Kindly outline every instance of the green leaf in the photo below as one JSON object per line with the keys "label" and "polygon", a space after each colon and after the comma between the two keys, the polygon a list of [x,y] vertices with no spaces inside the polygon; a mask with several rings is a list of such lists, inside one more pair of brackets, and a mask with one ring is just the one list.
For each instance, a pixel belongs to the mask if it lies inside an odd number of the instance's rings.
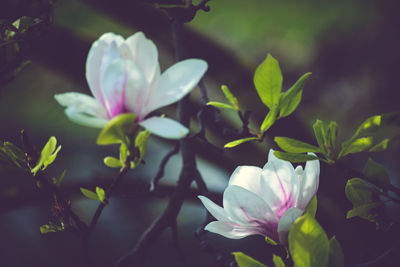
{"label": "green leaf", "polygon": [[326,233],[315,219],[310,214],[305,214],[296,220],[291,227],[289,233],[289,250],[295,266],[324,267],[328,265],[329,249],[329,242]]}
{"label": "green leaf", "polygon": [[329,242],[329,260],[328,267],[344,267],[344,257],[342,249],[340,244],[335,237],[332,237]]}
{"label": "green leaf", "polygon": [[338,134],[338,125],[335,121],[331,121],[328,126],[326,135],[327,137],[327,141],[330,148],[335,149],[336,147],[337,142],[336,142]]}
{"label": "green leaf", "polygon": [[367,136],[369,137],[362,137],[355,140],[351,143],[344,146],[344,148],[342,144],[342,149],[339,154],[338,158],[342,157],[348,154],[352,154],[361,152],[371,147],[373,141],[373,137],[371,136]]}
{"label": "green leaf", "polygon": [[127,144],[121,143],[120,148],[120,159],[121,163],[125,163],[126,162],[128,155],[129,157],[130,152],[127,146],[125,145]]}
{"label": "green leaf", "polygon": [[90,199],[98,201],[100,201],[99,196],[95,193],[92,191],[88,190],[84,188],[80,188],[80,190],[84,196],[85,196]]}
{"label": "green leaf", "polygon": [[231,254],[233,254],[237,263],[239,267],[265,267],[267,266],[263,264],[249,256],[241,252],[234,252]]}
{"label": "green leaf", "polygon": [[306,81],[311,74],[312,73],[308,72],[300,77],[296,82],[289,90],[282,94],[280,104],[280,117],[285,117],[289,115],[296,109],[299,104],[301,100],[302,92],[302,90]]}
{"label": "green leaf", "polygon": [[273,254],[273,260],[275,267],[285,267],[285,265],[282,259],[282,258],[277,255]]}
{"label": "green leaf", "polygon": [[383,203],[381,202],[372,202],[367,204],[359,205],[357,206],[347,212],[346,217],[348,219],[357,216],[372,222],[376,222],[377,216],[377,215],[373,210],[383,205]]}
{"label": "green leaf", "polygon": [[233,108],[237,111],[241,110],[239,108],[239,107],[237,98],[234,96],[226,85],[222,85],[221,88],[221,89],[223,92],[228,101],[230,102]]}
{"label": "green leaf", "polygon": [[129,145],[129,136],[134,127],[135,123],[136,115],[131,113],[127,113],[116,116],[112,119],[101,131],[97,139],[97,145],[107,145],[120,143],[124,143]]}
{"label": "green leaf", "polygon": [[307,213],[313,217],[315,217],[317,209],[317,198],[318,197],[314,196],[308,205],[305,211],[305,213]]}
{"label": "green leaf", "polygon": [[387,149],[389,145],[390,140],[391,139],[387,138],[383,140],[369,149],[369,152],[379,152],[387,150]]}
{"label": "green leaf", "polygon": [[274,151],[274,155],[278,158],[284,160],[296,163],[305,162],[311,160],[322,160],[321,158],[311,155],[304,154],[290,153],[283,152],[279,151]]}
{"label": "green leaf", "polygon": [[10,142],[4,142],[0,144],[0,163],[3,162],[2,164],[10,165],[14,165],[19,168],[26,169],[26,167],[25,167],[27,163],[24,152],[19,148]]}
{"label": "green leaf", "polygon": [[56,186],[60,186],[62,181],[64,178],[66,174],[66,170],[64,170],[57,181],[56,182]]}
{"label": "green leaf", "polygon": [[34,176],[40,169],[44,170],[50,164],[54,161],[57,155],[61,148],[61,146],[58,146],[56,150],[57,141],[56,139],[53,135],[52,137],[50,137],[48,141],[44,147],[41,152],[40,157],[34,168],[31,169],[31,174],[32,172]]}
{"label": "green leaf", "polygon": [[40,226],[40,230],[41,234],[45,234],[53,232],[58,232],[63,231],[66,229],[62,226],[55,225],[51,223],[48,224],[50,225],[44,225]]}
{"label": "green leaf", "polygon": [[382,188],[386,189],[390,187],[390,180],[389,175],[384,167],[380,164],[374,161],[370,158],[369,158],[363,171],[364,174],[368,181],[372,182],[372,183],[381,187]]}
{"label": "green leaf", "polygon": [[209,105],[219,108],[228,109],[234,110],[236,109],[232,106],[224,103],[213,101],[211,101],[206,104]]}
{"label": "green leaf", "polygon": [[266,236],[265,239],[266,243],[271,245],[275,245],[274,246],[278,244],[273,240]]}
{"label": "green leaf", "polygon": [[118,159],[114,157],[108,156],[104,158],[104,163],[107,167],[114,168],[120,168],[124,166],[123,162],[122,162]]}
{"label": "green leaf", "polygon": [[105,197],[105,193],[104,189],[103,189],[100,187],[96,187],[96,193],[98,198],[100,202],[104,202],[106,195]]}
{"label": "green leaf", "polygon": [[326,156],[327,156],[326,143],[327,145],[325,129],[323,122],[321,120],[317,120],[314,124],[313,127],[314,133],[320,149],[321,149],[321,152]]}
{"label": "green leaf", "polygon": [[247,137],[249,138],[245,138],[232,141],[224,145],[224,148],[232,148],[246,142],[254,140],[258,140],[258,138],[256,137]]}
{"label": "green leaf", "polygon": [[352,203],[354,207],[360,206],[368,203],[372,202],[372,194],[370,186],[363,180],[359,178],[353,178],[349,180],[348,180],[346,184],[345,191],[346,196]]}
{"label": "green leaf", "polygon": [[283,150],[290,153],[300,153],[313,152],[317,152],[315,153],[321,152],[320,148],[317,147],[313,145],[294,139],[286,137],[275,137],[274,140],[282,150]]}
{"label": "green leaf", "polygon": [[273,107],[267,114],[260,128],[261,134],[262,134],[265,132],[275,123],[278,111],[279,110],[275,107]]}
{"label": "green leaf", "polygon": [[139,156],[139,160],[136,162],[140,163],[144,157],[146,153],[147,147],[147,142],[150,135],[150,132],[148,131],[140,131],[136,137],[135,142],[135,147],[138,148],[140,154]]}
{"label": "green leaf", "polygon": [[283,80],[281,72],[278,61],[268,54],[266,58],[258,67],[255,72],[254,79],[254,83],[259,96],[263,103],[270,109],[276,108],[278,106],[282,87],[282,82]]}

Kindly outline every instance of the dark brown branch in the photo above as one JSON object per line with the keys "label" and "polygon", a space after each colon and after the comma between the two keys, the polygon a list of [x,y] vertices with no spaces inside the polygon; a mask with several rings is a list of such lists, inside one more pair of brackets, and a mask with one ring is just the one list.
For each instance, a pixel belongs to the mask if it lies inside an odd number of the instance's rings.
{"label": "dark brown branch", "polygon": [[150,185],[149,191],[153,193],[156,189],[158,185],[160,180],[164,175],[165,167],[171,157],[179,152],[179,143],[176,143],[172,150],[171,150],[166,154],[162,160],[161,165],[160,163],[159,169],[156,175],[151,182]]}

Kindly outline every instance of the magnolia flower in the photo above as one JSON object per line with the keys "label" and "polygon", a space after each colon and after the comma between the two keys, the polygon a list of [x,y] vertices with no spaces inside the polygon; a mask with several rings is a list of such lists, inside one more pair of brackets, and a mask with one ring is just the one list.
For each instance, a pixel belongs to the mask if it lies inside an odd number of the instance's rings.
{"label": "magnolia flower", "polygon": [[157,117],[145,118],[149,113],[157,109],[171,104],[181,99],[193,89],[207,70],[207,63],[199,59],[188,59],[175,64],[161,74],[159,65],[157,48],[151,40],[147,39],[141,31],[126,39],[113,33],[105,33],[98,40],[94,42],[89,52],[86,64],[86,77],[91,91],[94,97],[79,93],[71,92],[55,95],[55,99],[62,105],[66,107],[65,113],[74,122],[87,126],[103,128],[110,119],[122,113],[135,113],[137,117],[137,122],[143,127],[153,133],[162,137],[176,139],[183,137],[188,133],[188,129],[172,119]]}
{"label": "magnolia flower", "polygon": [[304,170],[300,165],[294,169],[291,163],[275,158],[272,148],[269,153],[268,161],[262,169],[254,166],[238,166],[231,176],[228,185],[223,194],[223,208],[219,206],[204,196],[198,196],[207,209],[217,220],[210,223],[204,228],[208,231],[222,235],[228,238],[237,239],[252,235],[263,235],[277,242],[287,244],[287,238],[290,227],[297,218],[301,216],[310,202],[317,192],[319,181],[319,175],[320,169],[318,160],[308,161]]}

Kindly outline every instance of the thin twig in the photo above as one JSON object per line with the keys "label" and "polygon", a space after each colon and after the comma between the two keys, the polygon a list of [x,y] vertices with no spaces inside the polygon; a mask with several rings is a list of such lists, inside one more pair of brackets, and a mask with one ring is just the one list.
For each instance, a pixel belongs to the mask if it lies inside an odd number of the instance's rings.
{"label": "thin twig", "polygon": [[158,171],[155,177],[151,181],[149,190],[150,192],[154,192],[156,189],[159,183],[159,182],[164,175],[165,169],[165,167],[171,157],[179,152],[180,145],[178,144],[180,143],[176,143],[172,150],[169,151],[164,157],[161,163],[160,164]]}

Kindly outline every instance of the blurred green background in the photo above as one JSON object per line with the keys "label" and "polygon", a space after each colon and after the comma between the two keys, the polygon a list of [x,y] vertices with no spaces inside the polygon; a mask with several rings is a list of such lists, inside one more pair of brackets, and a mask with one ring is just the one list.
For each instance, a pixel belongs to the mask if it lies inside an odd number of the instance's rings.
{"label": "blurred green background", "polygon": [[[398,31],[398,1],[349,0],[327,1],[306,0],[288,1],[258,0],[211,0],[209,13],[200,11],[194,20],[187,25],[186,42],[190,56],[205,59],[210,65],[204,80],[211,100],[224,101],[219,89],[221,84],[227,84],[238,98],[241,107],[252,111],[251,126],[258,127],[267,111],[257,96],[252,80],[253,72],[269,52],[278,60],[284,77],[284,90],[288,88],[304,73],[309,71],[313,73],[304,90],[302,102],[294,114],[277,122],[269,132],[269,140],[259,144],[246,144],[224,152],[224,157],[200,143],[195,146],[200,171],[212,192],[219,193],[223,191],[234,168],[239,165],[264,166],[273,136],[287,136],[314,143],[311,124],[318,118],[326,121],[335,120],[340,126],[339,139],[347,139],[363,120],[372,115],[399,110],[398,93],[400,35]],[[42,147],[50,136],[55,135],[62,149],[55,163],[48,168],[49,175],[58,176],[66,168],[67,175],[63,182],[65,191],[72,201],[72,208],[88,222],[98,203],[84,199],[78,187],[94,188],[97,184],[106,187],[116,171],[105,167],[102,162],[106,155],[117,155],[117,147],[97,147],[95,141],[99,131],[74,124],[64,115],[63,108],[54,101],[53,94],[74,91],[90,94],[85,78],[85,62],[90,45],[103,33],[111,31],[127,37],[138,31],[142,31],[157,44],[162,70],[173,64],[174,56],[170,23],[164,13],[153,8],[148,1],[108,0],[97,1],[59,0],[54,4],[54,22],[29,43],[29,52],[26,57],[32,61],[12,78],[0,85],[0,139],[19,144],[19,130],[25,129],[37,147]],[[0,258],[3,266],[82,266],[79,239],[67,233],[41,235],[38,228],[51,218],[49,200],[38,192],[32,179],[17,170],[0,170]],[[140,235],[165,207],[168,199],[148,194],[146,189],[164,156],[175,144],[152,136],[146,158],[146,164],[134,170],[127,176],[101,217],[91,240],[92,253],[97,266],[110,266],[133,247]],[[322,165],[317,218],[330,236],[335,234],[343,246],[347,265],[351,266],[373,259],[389,248],[395,236],[375,231],[375,225],[358,219],[346,220],[345,213],[351,207],[344,196],[344,174],[333,167]],[[196,197],[189,197],[178,218],[180,242],[186,257],[183,263],[172,244],[171,233],[166,231],[150,252],[148,266],[218,266],[214,257],[200,250],[193,233],[204,220],[205,212]],[[243,251],[264,262],[270,262],[271,252],[282,253],[278,248],[269,247],[259,235],[241,240],[229,240],[213,234],[208,234],[211,244],[224,252]],[[6,0],[0,6],[1,19],[12,21],[23,15],[32,15],[30,5],[40,1]],[[399,185],[399,155],[394,150],[372,156],[389,170],[393,183]],[[165,177],[162,181],[168,195],[177,179],[181,164],[180,157],[176,154],[167,165]],[[212,143],[220,147],[229,140],[224,139],[218,129],[207,128],[207,136]],[[240,122],[235,113],[223,110],[220,115],[231,127],[240,127]],[[368,156],[362,154],[351,159],[352,167],[361,170]],[[200,105],[200,93],[196,88],[190,97],[195,111]],[[388,207],[387,214],[396,220],[397,207]],[[176,119],[174,106],[161,110]],[[191,132],[195,133],[199,126],[193,118]]]}

